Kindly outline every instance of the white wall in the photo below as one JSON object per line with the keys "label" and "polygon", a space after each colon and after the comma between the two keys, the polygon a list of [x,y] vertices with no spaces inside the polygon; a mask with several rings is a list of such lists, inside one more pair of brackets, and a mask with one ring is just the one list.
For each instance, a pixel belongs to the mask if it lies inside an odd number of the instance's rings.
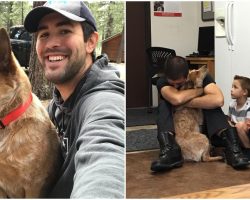
{"label": "white wall", "polygon": [[[198,40],[198,30],[199,26],[213,26],[215,21],[209,21],[203,22],[201,16],[201,2],[195,1],[189,1],[191,2],[185,1],[183,2],[179,1],[182,13],[182,17],[162,17],[154,16],[153,2],[151,2],[151,42],[152,46],[157,46],[169,48],[175,50],[177,55],[185,57],[193,52],[197,52]],[[153,87],[153,106],[158,106],[158,100],[157,96],[158,96],[157,90]]]}
{"label": "white wall", "polygon": [[198,26],[209,26],[214,25],[214,21],[203,22],[201,18],[201,2],[194,1],[188,2],[187,1],[183,2],[179,1],[182,12],[182,17],[162,17],[154,16],[153,6],[153,2],[151,2],[151,34],[152,46],[159,46],[174,49],[176,52],[176,54],[184,57],[195,51],[197,53],[198,37]]}

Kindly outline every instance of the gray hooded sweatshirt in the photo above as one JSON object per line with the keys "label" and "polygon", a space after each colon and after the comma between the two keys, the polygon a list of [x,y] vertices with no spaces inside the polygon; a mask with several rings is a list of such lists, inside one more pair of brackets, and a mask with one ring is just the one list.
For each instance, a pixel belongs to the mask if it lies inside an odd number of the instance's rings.
{"label": "gray hooded sweatshirt", "polygon": [[62,143],[62,152],[64,159],[62,167],[60,171],[58,180],[48,197],[53,198],[124,198],[124,139],[125,135],[124,124],[124,120],[125,116],[124,111],[125,104],[124,89],[124,82],[119,79],[114,69],[108,65],[108,58],[104,55],[95,61],[90,69],[81,80],[70,97],[63,103],[59,90],[55,89],[53,99],[49,107],[49,112],[51,119],[57,127]]}

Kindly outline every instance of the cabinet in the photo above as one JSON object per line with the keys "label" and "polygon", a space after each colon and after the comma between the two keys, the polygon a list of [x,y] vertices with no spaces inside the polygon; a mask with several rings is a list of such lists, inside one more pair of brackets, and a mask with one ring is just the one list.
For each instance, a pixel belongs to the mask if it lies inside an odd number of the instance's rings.
{"label": "cabinet", "polygon": [[200,68],[202,65],[206,65],[208,69],[210,74],[213,78],[215,81],[215,76],[214,61],[214,57],[199,57],[191,56],[193,57],[189,56],[191,57],[186,57],[186,60],[192,65],[198,65]]}

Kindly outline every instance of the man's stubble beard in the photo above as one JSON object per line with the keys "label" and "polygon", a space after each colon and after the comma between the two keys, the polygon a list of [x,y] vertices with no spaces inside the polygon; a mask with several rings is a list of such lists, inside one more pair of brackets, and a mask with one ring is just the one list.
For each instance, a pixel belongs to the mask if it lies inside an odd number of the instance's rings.
{"label": "man's stubble beard", "polygon": [[[78,51],[77,58],[79,58],[75,60],[74,58],[65,66],[63,72],[62,71],[59,75],[55,76],[48,74],[45,73],[47,72],[44,72],[45,74],[46,79],[55,84],[61,84],[66,83],[73,79],[78,73],[81,69],[82,72],[86,66],[85,65],[86,57],[85,55],[79,56],[79,52]],[[44,66],[45,64],[43,62],[43,70],[44,70]]]}

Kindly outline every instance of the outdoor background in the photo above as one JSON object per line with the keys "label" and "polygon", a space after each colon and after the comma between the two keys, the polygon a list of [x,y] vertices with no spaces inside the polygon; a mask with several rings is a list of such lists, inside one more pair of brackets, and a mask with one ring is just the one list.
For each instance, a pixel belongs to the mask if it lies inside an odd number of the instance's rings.
{"label": "outdoor background", "polygon": [[[107,40],[119,34],[124,38],[124,2],[111,1],[89,2],[84,1],[88,6],[92,12],[96,20],[97,27],[99,35],[99,42],[96,51],[97,56],[102,53],[102,43]],[[0,27],[4,27],[8,32],[10,29],[10,27],[17,25],[23,25],[24,20],[26,15],[32,8],[43,4],[46,1],[34,1],[36,2],[28,1],[0,1]],[[31,55],[29,63],[29,78],[30,78],[34,93],[39,96],[40,99],[47,99],[51,98],[52,91],[53,85],[47,82],[43,76],[40,64],[37,59],[37,57],[34,46],[35,42],[36,41],[32,40],[31,45]],[[121,46],[124,48],[124,45]],[[124,43],[124,39],[122,42]]]}

